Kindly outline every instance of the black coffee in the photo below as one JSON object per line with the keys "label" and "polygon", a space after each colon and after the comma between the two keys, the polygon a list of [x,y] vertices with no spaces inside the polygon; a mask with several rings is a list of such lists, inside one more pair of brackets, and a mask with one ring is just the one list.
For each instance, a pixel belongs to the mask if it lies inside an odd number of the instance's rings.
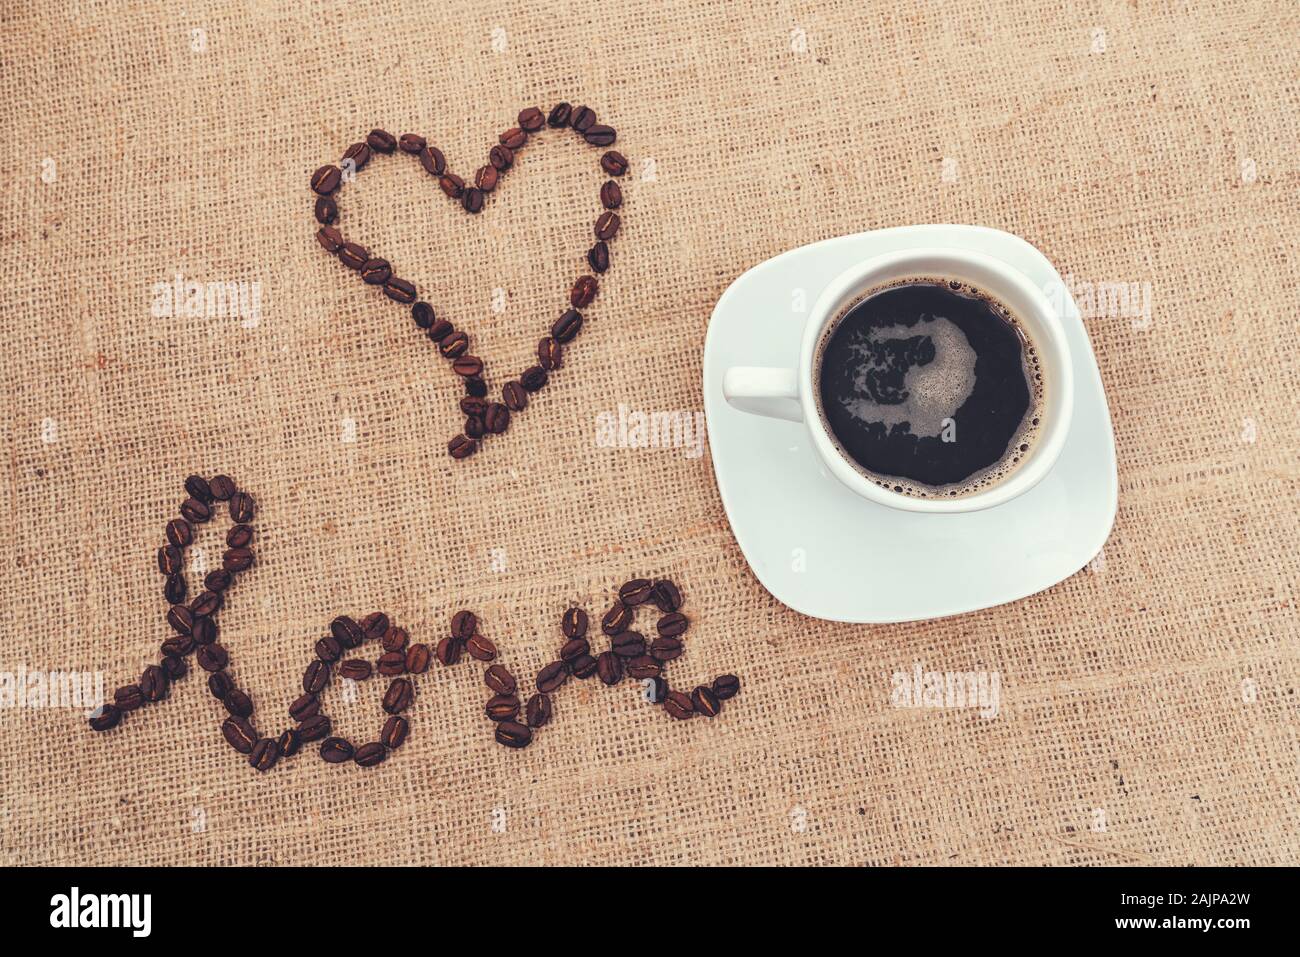
{"label": "black coffee", "polygon": [[875,288],[849,306],[838,323],[833,323],[819,346],[817,391],[820,411],[846,458],[872,482],[915,497],[961,496],[982,490],[1009,476],[1031,447],[1036,436],[1043,391],[1038,357],[1029,338],[1007,308],[987,294],[963,282],[914,277]]}

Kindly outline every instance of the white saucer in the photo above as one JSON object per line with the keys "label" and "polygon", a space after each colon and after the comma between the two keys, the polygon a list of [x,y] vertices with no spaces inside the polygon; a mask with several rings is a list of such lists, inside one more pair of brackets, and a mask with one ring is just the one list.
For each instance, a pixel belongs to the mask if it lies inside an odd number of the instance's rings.
{"label": "white saucer", "polygon": [[726,290],[714,308],[705,343],[703,385],[710,449],[722,501],[739,546],[760,582],[781,602],[808,616],[855,623],[889,623],[950,616],[1009,602],[1050,587],[1083,567],[1100,550],[1113,524],[1117,505],[1116,459],[1108,407],[1092,349],[1077,308],[1067,291],[1059,294],[1066,307],[1063,321],[1075,365],[1075,409],[1068,439],[1053,470],[1034,489],[1004,505],[973,513],[932,515],[904,512],[862,500],[830,475],[815,454],[804,425],[742,413],[722,398],[722,374],[733,365],[794,367],[808,309],[832,278],[858,261],[893,250],[929,246],[973,248],[1013,264],[1044,290],[1064,281],[1043,254],[1017,236],[978,226],[924,225],[882,230],[828,240],[786,252],[747,271]]}

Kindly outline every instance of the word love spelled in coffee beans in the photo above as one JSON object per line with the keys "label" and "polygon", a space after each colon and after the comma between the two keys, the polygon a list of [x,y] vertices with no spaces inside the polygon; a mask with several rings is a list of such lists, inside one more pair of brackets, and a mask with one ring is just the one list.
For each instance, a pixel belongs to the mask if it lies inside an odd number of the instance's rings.
{"label": "word love spelled in coffee beans", "polygon": [[[615,129],[597,122],[595,112],[588,107],[559,103],[546,114],[534,106],[520,111],[515,126],[501,133],[482,167],[468,180],[450,171],[444,152],[416,133],[396,135],[374,128],[365,139],[348,147],[338,165],[321,166],[310,178],[319,245],[394,302],[409,306],[415,326],[426,336],[463,382],[466,395],[459,402],[465,418],[463,430],[448,441],[448,454],[459,461],[473,455],[487,436],[506,432],[511,421],[562,366],[562,354],[583,326],[583,310],[593,302],[599,288],[596,276],[585,273],[573,280],[567,308],[548,328],[536,348],[537,361],[502,386],[499,400],[491,400],[484,359],[471,353],[470,336],[436,313],[430,302],[419,299],[414,283],[398,276],[390,263],[359,243],[347,241],[337,226],[339,210],[334,194],[366,166],[376,154],[404,153],[417,158],[424,171],[435,179],[443,193],[470,214],[480,213],[505,174],[513,167],[530,138],[547,128],[570,128],[589,145],[605,148],[616,142]],[[595,241],[586,254],[586,263],[592,273],[603,274],[610,266],[610,244],[621,227],[622,189],[610,178],[598,190],[602,209],[591,229]],[[621,177],[628,171],[628,161],[621,153],[608,148],[600,158],[600,167],[607,176]]]}
{"label": "word love spelled in coffee beans", "polygon": [[[600,628],[609,639],[609,648],[594,655],[588,636],[589,618],[585,610],[573,606],[563,613],[559,628],[565,640],[555,660],[539,668],[526,703],[513,675],[499,662],[497,646],[482,634],[478,617],[467,609],[452,615],[448,633],[433,646],[415,642],[382,611],[358,619],[338,615],[313,646],[314,655],[302,674],[301,691],[286,709],[291,722],[278,736],[261,735],[254,722],[255,702],[231,677],[229,653],[220,641],[216,617],[238,575],[252,567],[255,501],[224,474],[208,480],[193,474],[184,483],[187,497],[165,529],[166,543],[157,552],[157,566],[164,579],[163,595],[170,606],[165,619],[174,634],[162,643],[159,662],[146,667],[137,683],[123,686],[88,719],[92,730],[111,731],[130,712],[168,698],[173,685],[188,675],[190,654],[207,676],[207,688],[225,710],[221,736],[258,771],[266,771],[319,740],[318,753],[326,763],[374,767],[405,743],[410,727],[409,712],[415,701],[415,677],[426,673],[434,660],[448,668],[468,657],[485,664],[484,682],[492,694],[484,707],[498,743],[513,750],[527,747],[553,716],[553,695],[572,677],[583,680],[595,675],[609,687],[628,677],[642,681],[644,700],[660,706],[675,719],[718,715],[724,701],[738,693],[741,681],[728,673],[686,692],[670,689],[664,674],[667,664],[684,654],[682,639],[689,625],[680,590],[670,580],[633,579],[622,585]],[[378,675],[389,680],[381,702],[384,717],[375,739],[358,744],[340,735],[322,708],[323,696],[334,676],[361,683]],[[214,517],[224,502],[231,519],[221,566],[205,575],[203,590],[186,604],[190,589],[184,574],[185,550],[193,543],[195,531]],[[630,629],[640,605],[659,609],[652,641]],[[357,653],[368,642],[377,642],[380,650],[373,662]]]}

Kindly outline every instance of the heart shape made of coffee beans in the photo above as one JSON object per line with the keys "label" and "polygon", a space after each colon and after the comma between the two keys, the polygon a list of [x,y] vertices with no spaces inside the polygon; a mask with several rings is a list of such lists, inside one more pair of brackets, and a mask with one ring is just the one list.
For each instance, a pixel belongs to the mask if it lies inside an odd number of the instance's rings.
{"label": "heart shape made of coffee beans", "polygon": [[[417,158],[425,171],[436,178],[442,191],[472,215],[480,212],[531,137],[546,128],[574,130],[590,145],[605,148],[616,142],[616,130],[599,122],[590,107],[559,103],[546,114],[534,106],[519,112],[516,126],[500,134],[497,144],[490,149],[487,163],[475,172],[472,184],[449,170],[444,153],[418,134],[406,133],[397,138],[383,129],[372,130],[365,139],[348,147],[338,165],[323,165],[311,175],[319,244],[347,267],[357,272],[362,282],[383,291],[389,299],[411,307],[412,318],[464,382],[465,394],[459,405],[466,417],[463,430],[448,442],[448,452],[454,460],[472,456],[487,435],[503,433],[512,419],[529,404],[529,396],[545,387],[551,374],[561,367],[563,348],[575,338],[584,323],[581,311],[591,304],[598,291],[597,275],[579,274],[570,291],[568,306],[537,344],[537,362],[502,386],[500,401],[490,400],[483,359],[471,353],[469,335],[435,313],[434,306],[419,298],[414,283],[397,275],[389,262],[360,244],[346,240],[336,224],[340,212],[334,194],[366,166],[376,154],[406,153]],[[614,178],[604,181],[599,194],[603,210],[593,224],[595,242],[585,256],[591,273],[603,274],[610,265],[609,243],[620,229],[621,190]],[[629,167],[622,153],[607,149],[600,158],[601,169],[611,177],[621,177]]]}

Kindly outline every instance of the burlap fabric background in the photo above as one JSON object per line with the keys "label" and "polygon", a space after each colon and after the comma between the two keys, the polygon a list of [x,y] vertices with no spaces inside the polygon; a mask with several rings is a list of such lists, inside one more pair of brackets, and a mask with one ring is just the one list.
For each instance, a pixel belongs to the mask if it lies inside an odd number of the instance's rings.
{"label": "burlap fabric background", "polygon": [[[182,863],[1293,863],[1298,859],[1296,400],[1297,7],[1292,3],[748,3],[561,4],[7,2],[3,14],[3,373],[5,410],[3,669],[103,670],[109,690],[136,677],[167,634],[154,555],[188,472],[229,472],[257,496],[258,566],[234,589],[220,622],[237,674],[276,733],[314,641],[334,614],[386,609],[420,640],[437,640],[456,607],[476,608],[515,673],[531,674],[555,653],[558,614],[573,600],[598,613],[629,573],[672,575],[695,623],[671,676],[684,685],[733,669],[746,684],[717,720],[678,723],[640,702],[636,687],[567,686],[556,697],[556,722],[521,754],[493,744],[477,666],[423,676],[406,749],[378,770],[328,767],[310,753],[259,777],[219,737],[220,708],[194,678],[105,737],[69,709],[12,707],[0,712],[1,850],[5,862]],[[1116,423],[1121,494],[1116,530],[1093,566],[1025,602],[948,620],[889,628],[810,621],[776,603],[749,573],[725,522],[707,453],[597,447],[595,421],[607,409],[700,410],[700,349],[714,300],[742,270],[789,247],[862,229],[931,221],[984,223],[1023,235],[1076,280],[1148,284],[1152,318],[1100,314],[1087,320]],[[634,163],[614,265],[564,372],[508,433],[466,464],[447,459],[460,386],[397,306],[365,288],[315,245],[307,176],[375,125],[425,133],[468,173],[522,106],[564,99],[593,105]],[[471,330],[494,375],[522,365],[579,268],[597,206],[598,150],[545,133],[477,220],[450,206],[410,158],[380,159],[339,197],[348,232],[392,259],[453,320]],[[891,707],[891,675],[918,662],[934,670],[997,670],[1003,684],[1000,716]],[[153,286],[180,273],[188,280],[262,283],[261,318],[153,316]],[[330,712],[357,742],[374,736],[380,719],[376,682]],[[199,543],[217,561],[225,520]]]}

